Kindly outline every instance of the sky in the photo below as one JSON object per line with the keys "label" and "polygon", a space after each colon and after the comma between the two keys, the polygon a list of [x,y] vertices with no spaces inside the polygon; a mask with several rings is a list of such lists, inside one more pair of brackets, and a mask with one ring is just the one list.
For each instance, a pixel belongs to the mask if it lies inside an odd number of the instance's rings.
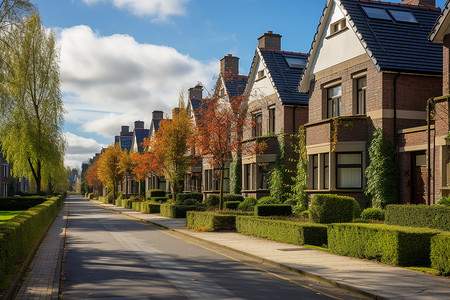
{"label": "sky", "polygon": [[[169,113],[177,104],[181,90],[187,98],[187,89],[201,82],[206,88],[211,89],[219,72],[219,59],[228,54],[240,57],[240,74],[248,75],[257,44],[257,38],[268,30],[282,35],[282,50],[308,53],[322,13],[326,0],[109,0],[30,0],[38,7],[44,26],[53,30],[59,40],[62,90],[66,113],[63,131],[68,144],[64,163],[72,168],[81,168],[81,163],[92,157],[104,147],[112,144],[122,125],[127,125],[133,130],[135,120],[145,121],[145,128],[149,128],[152,110],[160,110]],[[443,7],[446,0],[436,0],[437,6]]]}

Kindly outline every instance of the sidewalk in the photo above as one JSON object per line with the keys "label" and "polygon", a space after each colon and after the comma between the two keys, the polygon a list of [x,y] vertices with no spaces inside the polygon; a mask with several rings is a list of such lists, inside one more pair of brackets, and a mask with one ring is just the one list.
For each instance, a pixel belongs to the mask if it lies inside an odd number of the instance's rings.
{"label": "sidewalk", "polygon": [[153,214],[144,214],[131,210],[93,200],[91,202],[110,210],[178,232],[191,237],[233,250],[271,264],[332,283],[340,287],[366,295],[373,298],[382,299],[450,299],[450,279],[437,277],[403,268],[390,266],[375,262],[337,255],[309,248],[275,242],[254,237],[245,236],[235,232],[198,232],[185,229],[185,219],[172,219]]}

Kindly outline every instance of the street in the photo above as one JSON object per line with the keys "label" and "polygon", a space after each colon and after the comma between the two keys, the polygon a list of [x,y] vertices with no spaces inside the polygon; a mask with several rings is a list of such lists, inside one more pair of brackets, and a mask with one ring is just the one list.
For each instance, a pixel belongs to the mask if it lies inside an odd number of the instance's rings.
{"label": "street", "polygon": [[105,298],[128,299],[312,299],[357,299],[357,297],[339,289],[268,265],[262,264],[244,256],[187,237],[180,234],[134,220],[93,205],[81,197],[72,197],[67,200],[70,210],[65,260],[63,267],[62,289],[61,294],[63,299]]}

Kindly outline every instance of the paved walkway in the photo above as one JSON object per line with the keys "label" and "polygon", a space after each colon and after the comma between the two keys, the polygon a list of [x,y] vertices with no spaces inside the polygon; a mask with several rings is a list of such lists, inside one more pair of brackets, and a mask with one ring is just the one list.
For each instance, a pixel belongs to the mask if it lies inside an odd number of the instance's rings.
{"label": "paved walkway", "polygon": [[135,211],[96,201],[92,201],[92,203],[131,217],[167,228],[204,241],[246,254],[254,258],[286,268],[309,276],[327,281],[344,288],[361,293],[367,296],[379,299],[450,299],[450,279],[438,277],[398,267],[386,265],[376,262],[341,256],[314,249],[281,243],[243,235],[233,232],[198,232],[185,229],[185,219],[169,219],[156,214],[143,214]]}

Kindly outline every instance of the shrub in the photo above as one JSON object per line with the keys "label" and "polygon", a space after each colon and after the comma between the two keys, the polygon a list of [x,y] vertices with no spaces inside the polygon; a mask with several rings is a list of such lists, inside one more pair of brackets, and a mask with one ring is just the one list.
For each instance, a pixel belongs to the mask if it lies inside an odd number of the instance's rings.
{"label": "shrub", "polygon": [[256,202],[259,204],[280,204],[280,202],[279,200],[274,198],[275,197],[268,196],[266,196],[261,198]]}
{"label": "shrub", "polygon": [[450,206],[450,197],[441,197],[441,199],[435,204],[440,205]]}
{"label": "shrub", "polygon": [[194,205],[198,204],[197,200],[195,199],[186,199],[180,204],[185,205]]}
{"label": "shrub", "polygon": [[325,225],[309,223],[304,223],[281,220],[275,220],[249,216],[236,216],[236,228],[237,232],[247,235],[255,236],[281,242],[297,245],[302,245],[307,244],[311,245],[322,246],[327,243],[327,228]]}
{"label": "shrub", "polygon": [[380,208],[366,208],[361,214],[361,219],[364,219],[369,220],[367,219],[383,221],[385,220],[385,210],[384,210]]}
{"label": "shrub", "polygon": [[109,192],[105,198],[106,198],[105,200],[107,204],[114,204],[114,194],[111,190],[111,192]]}
{"label": "shrub", "polygon": [[333,253],[361,258],[374,259],[387,264],[405,266],[425,266],[430,264],[430,239],[439,232],[435,230],[384,225],[385,224],[369,224],[347,223],[345,224],[332,224],[328,225],[328,247]]}
{"label": "shrub", "polygon": [[7,221],[0,224],[0,289],[6,289],[10,280],[19,269],[20,264],[33,248],[57,215],[63,202],[63,196],[57,196],[48,199],[44,202],[35,206]]}
{"label": "shrub", "polygon": [[292,206],[287,204],[257,204],[254,208],[255,217],[256,216],[287,216],[292,215]]}
{"label": "shrub", "polygon": [[237,210],[238,206],[243,202],[237,201],[227,201],[225,202],[224,203],[224,209]]}
{"label": "shrub", "polygon": [[144,213],[149,214],[156,213],[160,213],[160,208],[161,204],[159,203],[155,203],[150,201],[146,201],[141,203],[141,212]]}
{"label": "shrub", "polygon": [[253,211],[254,209],[254,207],[257,203],[257,199],[253,197],[245,197],[244,201],[239,204],[237,209],[239,210],[246,211]]}
{"label": "shrub", "polygon": [[430,256],[431,264],[432,268],[436,269],[443,275],[450,275],[450,233],[446,232],[435,236],[431,238],[431,243]]}
{"label": "shrub", "polygon": [[39,196],[34,196],[32,197],[17,197],[1,198],[0,201],[0,210],[3,211],[16,211],[27,210],[30,208],[42,203],[47,200],[47,198]]}
{"label": "shrub", "polygon": [[302,211],[299,215],[299,216],[304,218],[308,220],[310,219],[310,214],[309,210],[304,210],[306,211]]}
{"label": "shrub", "polygon": [[206,206],[209,210],[211,208],[218,207],[220,198],[220,196],[216,194],[211,194],[210,196],[209,194],[205,201]]}
{"label": "shrub", "polygon": [[361,208],[358,202],[354,199],[353,200],[353,213],[352,215],[353,219],[359,218],[361,214]]}
{"label": "shrub", "polygon": [[244,201],[244,196],[243,196],[239,194],[224,194],[223,196],[224,202],[231,201],[237,201],[241,202]]}
{"label": "shrub", "polygon": [[334,195],[330,194],[316,194],[313,198],[310,205],[309,209],[310,213],[310,217],[313,222],[323,224],[339,222],[348,222],[352,221],[353,217],[354,203],[354,199],[350,197]]}
{"label": "shrub", "polygon": [[141,205],[143,202],[138,200],[134,200],[132,203],[132,207],[131,208],[136,211],[139,211],[140,213],[141,209]]}
{"label": "shrub", "polygon": [[202,202],[203,200],[203,194],[201,193],[189,192],[191,193],[178,193],[176,196],[177,203],[182,203],[187,199],[193,199],[197,201],[195,202]]}
{"label": "shrub", "polygon": [[196,205],[186,206],[182,205],[166,204],[162,204],[160,207],[160,214],[165,217],[172,218],[185,218],[186,216],[186,212],[189,211],[196,210],[197,206]]}
{"label": "shrub", "polygon": [[417,227],[425,227],[443,230],[450,231],[450,207],[439,205],[427,206],[429,205],[388,205],[386,208],[386,224],[395,225]]}
{"label": "shrub", "polygon": [[157,202],[164,203],[170,200],[169,199],[168,197],[152,197],[149,199],[153,202]]}
{"label": "shrub", "polygon": [[142,202],[139,200],[135,200],[132,196],[130,199],[126,199],[122,201],[122,207],[130,209],[133,209],[133,203],[138,202]]}
{"label": "shrub", "polygon": [[202,231],[232,230],[235,230],[235,223],[236,215],[215,213],[211,212],[204,212],[188,211],[186,215],[186,224],[187,228]]}
{"label": "shrub", "polygon": [[154,189],[146,192],[146,198],[149,199],[155,197],[166,197],[166,192],[162,190]]}

